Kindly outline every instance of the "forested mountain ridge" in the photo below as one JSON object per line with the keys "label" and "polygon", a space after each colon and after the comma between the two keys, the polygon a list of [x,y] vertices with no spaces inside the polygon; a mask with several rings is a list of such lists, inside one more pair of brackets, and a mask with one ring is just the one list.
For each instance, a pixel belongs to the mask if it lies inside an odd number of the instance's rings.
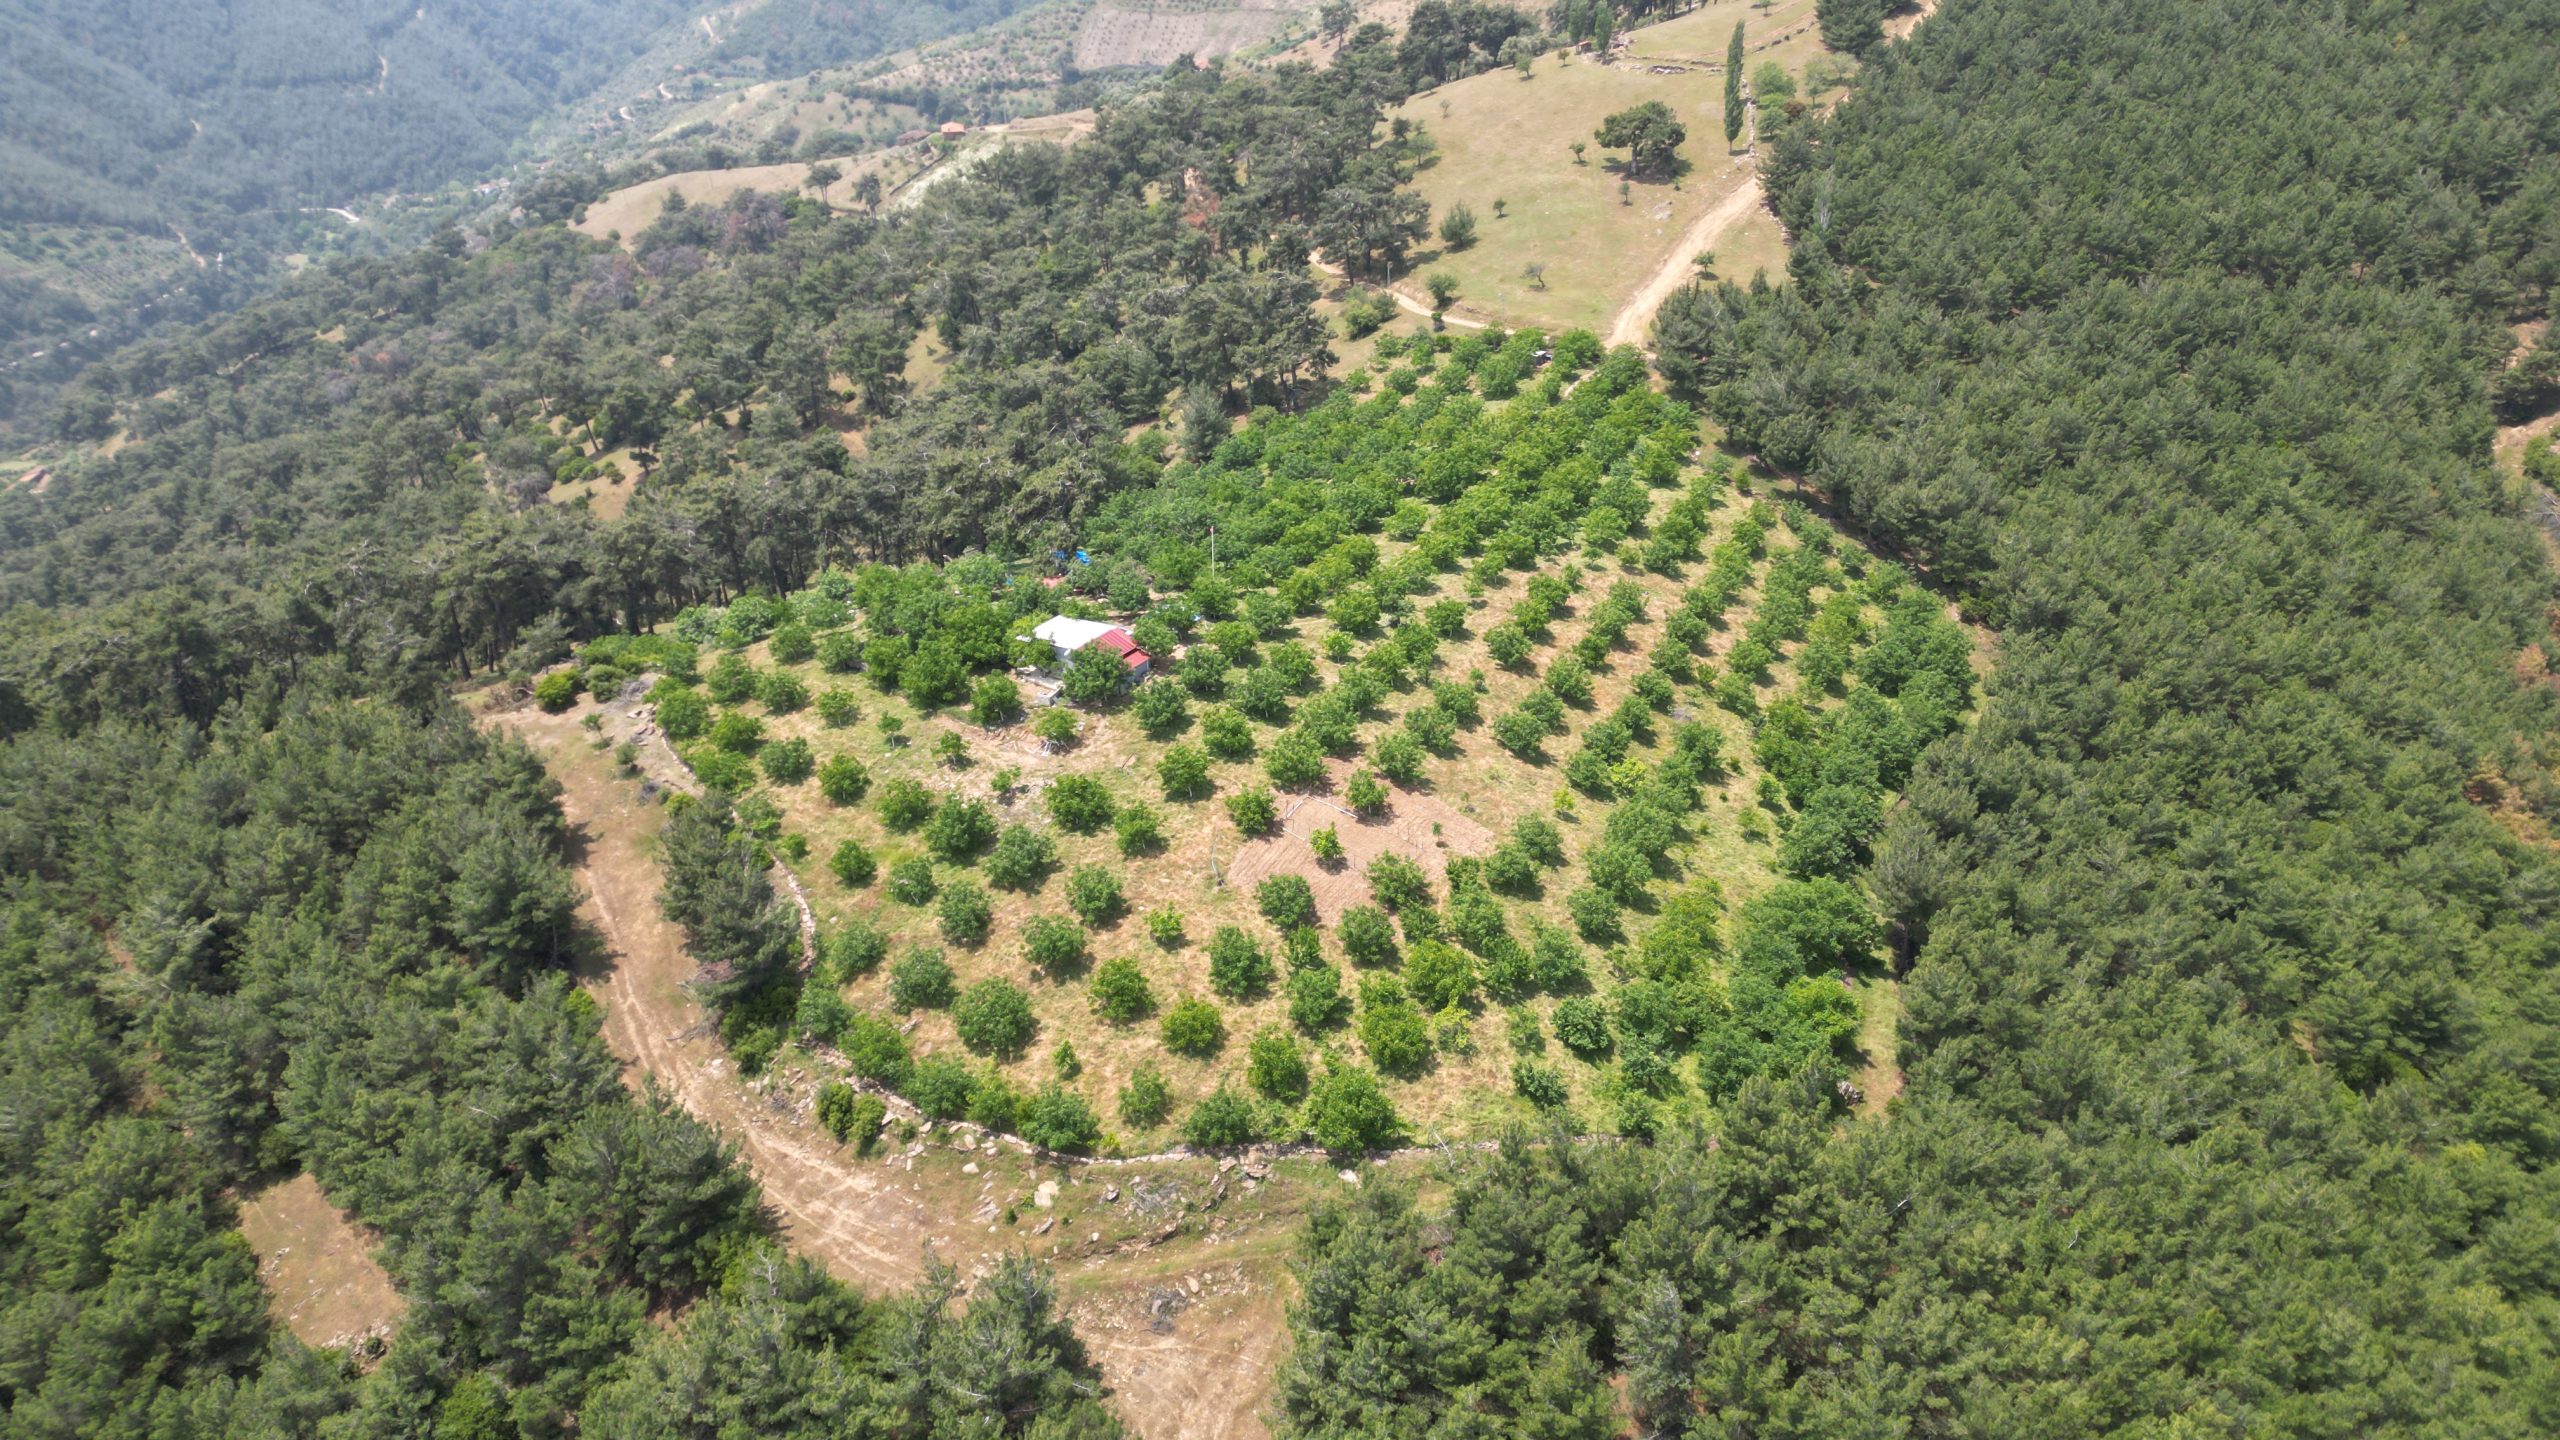
{"label": "forested mountain ridge", "polygon": [[[120,426],[138,443],[67,468],[47,492],[0,495],[10,602],[26,602],[17,677],[79,707],[74,669],[144,667],[116,679],[205,715],[263,657],[356,645],[381,663],[489,666],[548,615],[557,641],[645,623],[699,600],[800,586],[826,556],[947,555],[996,533],[1047,540],[1149,470],[1123,440],[1179,391],[1215,426],[1228,399],[1277,399],[1306,384],[1328,351],[1306,271],[1265,263],[1381,208],[1416,154],[1410,141],[1373,134],[1379,79],[1351,67],[1237,79],[1190,73],[1104,119],[1089,143],[1010,150],[910,210],[874,219],[761,196],[667,217],[627,255],[548,226],[472,256],[458,237],[409,258],[344,267],[180,341],[143,346],[90,371],[63,404],[67,433],[101,438]],[[620,523],[539,503],[571,454],[553,424],[645,455],[650,475]],[[927,323],[957,358],[933,390],[903,399],[905,351]],[[830,371],[850,379],[869,424],[869,456],[854,457],[828,423]],[[1154,195],[1180,193],[1186,171],[1227,193],[1212,223],[1194,224]],[[81,611],[132,640],[100,648],[59,629]]]}
{"label": "forested mountain ridge", "polygon": [[1772,137],[1768,180],[1798,243],[1786,288],[1695,287],[1663,312],[1661,367],[1744,444],[1804,478],[2002,627],[1979,724],[1923,757],[1868,877],[1908,945],[1907,1088],[1888,1124],[1837,1131],[1812,1087],[1755,1086],[1711,1127],[1648,1150],[1517,1149],[1464,1180],[1445,1209],[1379,1193],[1314,1229],[1283,1402],[1287,1435],[1620,1434],[1596,1377],[1621,1375],[1637,1428],[1651,1435],[2532,1434],[2560,1426],[2560,1176],[2560,875],[2549,844],[2560,715],[2544,672],[2554,579],[2522,507],[2489,466],[2488,379],[2550,297],[2560,133],[2551,5],[2157,8],[2115,0],[1949,1],[1907,44],[1882,47],[1837,115]]}
{"label": "forested mountain ridge", "polygon": [[667,94],[665,87],[795,76],[1002,18],[1015,0],[817,6],[781,0],[733,8],[714,25],[672,0],[464,0],[340,5],[311,0],[234,0],[207,6],[154,0],[10,0],[0,7],[0,345],[14,352],[0,372],[0,413],[151,325],[214,314],[274,284],[285,252],[361,252],[388,244],[377,200],[489,177],[514,158],[575,165],[630,102]]}

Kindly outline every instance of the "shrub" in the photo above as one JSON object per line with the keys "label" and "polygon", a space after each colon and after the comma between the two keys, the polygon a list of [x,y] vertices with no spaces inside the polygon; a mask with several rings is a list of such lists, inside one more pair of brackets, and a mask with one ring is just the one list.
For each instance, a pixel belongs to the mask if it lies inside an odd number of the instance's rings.
{"label": "shrub", "polygon": [[1240,927],[1223,926],[1216,931],[1208,945],[1210,985],[1215,992],[1228,999],[1249,1000],[1266,991],[1274,976],[1274,968],[1268,955]]}
{"label": "shrub", "polygon": [[1551,868],[1561,866],[1566,858],[1561,832],[1552,823],[1537,815],[1527,815],[1516,822],[1512,831],[1512,842],[1526,855],[1540,865]]}
{"label": "shrub", "polygon": [[733,754],[750,754],[762,744],[764,727],[756,718],[732,711],[723,713],[710,726],[707,737],[714,748]]}
{"label": "shrub", "polygon": [[1026,892],[1036,890],[1055,863],[1055,845],[1045,834],[1018,823],[1003,828],[983,865],[989,883],[1003,889]]}
{"label": "shrub", "polygon": [[[1375,747],[1373,757],[1378,772],[1399,784],[1410,787],[1422,779],[1425,756],[1423,744],[1408,732],[1389,732],[1380,738]],[[1383,808],[1385,794],[1364,772],[1353,779],[1349,796],[1355,809],[1362,809],[1359,798],[1365,786],[1375,797],[1375,806]]]}
{"label": "shrub", "polygon": [[1210,788],[1210,763],[1207,754],[1197,747],[1186,744],[1176,744],[1169,747],[1158,762],[1158,774],[1164,794],[1168,799],[1187,800],[1206,793]]}
{"label": "shrub", "polygon": [[1045,749],[1053,752],[1065,749],[1075,741],[1079,732],[1079,723],[1074,711],[1054,706],[1044,708],[1032,723],[1033,733]]}
{"label": "shrub", "polygon": [[1428,1064],[1433,1050],[1427,1020],[1392,977],[1378,976],[1361,983],[1361,1007],[1356,1031],[1373,1064],[1387,1074],[1410,1077],[1419,1073]]}
{"label": "shrub", "polygon": [[961,1043],[975,1053],[1006,1059],[1017,1058],[1027,1046],[1037,1028],[1028,995],[1010,981],[997,977],[980,981],[958,996],[952,1007],[954,1025]]}
{"label": "shrub", "polygon": [[883,824],[894,832],[910,832],[923,825],[931,815],[935,806],[934,794],[918,782],[908,777],[895,777],[881,784],[878,811]]}
{"label": "shrub", "polygon": [[1117,809],[1107,788],[1090,776],[1068,775],[1058,779],[1049,786],[1045,803],[1052,818],[1060,827],[1076,834],[1091,834],[1108,825]]}
{"label": "shrub", "polygon": [[1011,723],[1022,715],[1022,703],[1019,687],[1009,675],[990,674],[977,681],[971,692],[970,713],[973,723],[985,728],[992,728]]}
{"label": "shrub", "polygon": [[1180,912],[1169,909],[1159,909],[1148,914],[1145,923],[1150,937],[1160,948],[1173,949],[1181,943],[1184,933],[1184,918]]}
{"label": "shrub", "polygon": [[1351,775],[1345,790],[1345,799],[1356,812],[1364,816],[1373,818],[1383,813],[1387,805],[1387,792],[1374,775],[1364,769]]}
{"label": "shrub", "polygon": [[858,802],[867,794],[870,787],[870,776],[866,767],[855,757],[848,755],[837,755],[818,767],[817,774],[821,792],[829,802],[838,806],[849,806]]}
{"label": "shrub", "polygon": [[955,798],[940,807],[925,826],[924,839],[936,855],[947,861],[962,863],[972,858],[995,840],[997,826],[991,810],[980,801]]}
{"label": "shrub", "polygon": [[1255,753],[1256,747],[1252,726],[1243,714],[1227,706],[1212,706],[1201,716],[1201,742],[1209,754],[1223,760],[1238,761],[1250,758]]}
{"label": "shrub", "polygon": [[816,695],[815,704],[822,721],[831,728],[840,728],[855,724],[860,715],[858,696],[850,688],[839,686],[823,690]]}
{"label": "shrub", "polygon": [[1487,629],[1484,637],[1490,654],[1497,664],[1507,669],[1522,668],[1534,652],[1535,647],[1527,630],[1516,622],[1506,621]]}
{"label": "shrub", "polygon": [[1567,1048],[1586,1060],[1595,1060],[1608,1054],[1612,1044],[1611,1030],[1605,1009],[1595,1000],[1586,996],[1571,996],[1560,1002],[1553,1015],[1552,1026],[1557,1037]]}
{"label": "shrub", "polygon": [[1255,892],[1257,906],[1262,916],[1281,931],[1314,924],[1318,918],[1310,884],[1300,876],[1283,874],[1267,878],[1258,885]]}
{"label": "shrub", "polygon": [[1512,1075],[1515,1092],[1540,1109],[1557,1109],[1566,1105],[1568,1097],[1566,1084],[1560,1072],[1554,1066],[1524,1058],[1514,1062]]}
{"label": "shrub", "polygon": [[1101,1136],[1100,1122],[1089,1104],[1079,1095],[1052,1081],[1019,1106],[1016,1130],[1024,1140],[1050,1150],[1071,1153],[1087,1151]]}
{"label": "shrub", "polygon": [[1289,1018],[1293,1024],[1313,1035],[1340,1025],[1349,1016],[1351,1000],[1341,989],[1339,973],[1327,965],[1295,971],[1286,984]]}
{"label": "shrub", "polygon": [[1292,730],[1277,736],[1265,758],[1265,770],[1274,784],[1286,790],[1312,786],[1322,779],[1325,773],[1322,753],[1316,742],[1304,732]]}
{"label": "shrub", "polygon": [[1250,1100],[1221,1086],[1196,1103],[1185,1119],[1184,1128],[1185,1139],[1193,1146],[1203,1148],[1223,1148],[1253,1143],[1260,1138],[1260,1123]]}
{"label": "shrub", "polygon": [[923,1009],[942,1009],[951,1005],[955,991],[953,972],[940,953],[923,947],[916,947],[892,967],[889,994],[893,1007],[903,1013]]}
{"label": "shrub", "polygon": [[1306,1093],[1309,1075],[1306,1059],[1297,1041],[1283,1029],[1265,1028],[1255,1035],[1248,1047],[1247,1082],[1252,1089],[1267,1098],[1293,1104]]}
{"label": "shrub", "polygon": [[1118,850],[1125,858],[1153,854],[1165,848],[1165,840],[1159,815],[1145,803],[1133,802],[1122,807],[1114,821]]}
{"label": "shrub", "polygon": [[1045,915],[1032,918],[1024,927],[1025,955],[1031,965],[1054,977],[1079,973],[1089,959],[1084,929],[1062,917]]}
{"label": "shrub", "polygon": [[704,677],[705,688],[712,702],[724,706],[737,704],[755,694],[759,675],[742,654],[732,652],[722,656]]}
{"label": "shrub", "polygon": [[1195,997],[1186,997],[1169,1008],[1160,1023],[1160,1040],[1173,1053],[1204,1058],[1214,1054],[1224,1045],[1224,1028],[1221,1013],[1215,1005]]}
{"label": "shrub", "polygon": [[1567,895],[1567,909],[1581,938],[1595,944],[1606,944],[1619,938],[1623,934],[1619,922],[1619,903],[1608,894],[1594,887],[1583,886]]}
{"label": "shrub", "polygon": [[1182,690],[1169,681],[1155,680],[1141,685],[1133,698],[1132,713],[1148,735],[1158,738],[1176,732],[1187,716],[1188,705]]}
{"label": "shrub", "polygon": [[736,795],[754,786],[757,772],[752,762],[743,756],[722,750],[698,748],[684,757],[698,780],[709,789],[722,795]]}
{"label": "shrub", "polygon": [[1339,1155],[1378,1150],[1395,1144],[1403,1125],[1374,1076],[1357,1068],[1333,1069],[1314,1084],[1304,1113],[1309,1132],[1319,1144]]}
{"label": "shrub", "polygon": [[1155,999],[1151,984],[1133,959],[1121,955],[1105,961],[1095,969],[1088,988],[1094,1011],[1104,1019],[1115,1024],[1127,1024],[1143,1018],[1154,1010]]}
{"label": "shrub", "polygon": [[1108,925],[1120,914],[1123,904],[1123,893],[1117,877],[1097,865],[1080,866],[1069,875],[1066,886],[1068,904],[1089,927],[1099,928]]}
{"label": "shrub", "polygon": [[758,761],[768,779],[777,784],[796,784],[809,778],[814,763],[809,744],[804,740],[796,738],[768,743],[759,751]]}
{"label": "shrub", "polygon": [[1413,946],[1404,966],[1404,984],[1416,1002],[1425,1009],[1435,1011],[1463,1002],[1473,994],[1475,984],[1474,967],[1465,953],[1443,942],[1428,939]]}
{"label": "shrub", "polygon": [[1142,1065],[1134,1071],[1118,1096],[1118,1111],[1123,1123],[1134,1129],[1149,1129],[1162,1123],[1170,1112],[1171,1102],[1170,1091],[1161,1073],[1152,1066]]}
{"label": "shrub", "polygon": [[1374,859],[1366,869],[1366,877],[1378,902],[1390,911],[1430,906],[1432,899],[1428,877],[1417,863],[1400,855],[1388,854]]}
{"label": "shrub", "polygon": [[912,1069],[908,1046],[897,1026],[874,1014],[851,1014],[839,1027],[838,1042],[856,1076],[874,1080],[895,1088],[904,1085]]}
{"label": "shrub", "polygon": [[859,1151],[868,1154],[887,1115],[885,1104],[877,1097],[860,1092],[853,1086],[839,1082],[830,1082],[821,1088],[816,1105],[817,1118],[824,1129],[838,1141],[855,1143]]}
{"label": "shrub", "polygon": [[828,984],[838,984],[869,974],[887,957],[888,936],[869,920],[858,917],[847,922],[829,935],[822,946],[822,980]]}
{"label": "shrub", "polygon": [[710,706],[701,695],[689,688],[667,689],[667,682],[663,682],[653,692],[656,721],[671,741],[680,742],[697,738],[706,733],[711,723]]}
{"label": "shrub", "polygon": [[848,838],[840,843],[829,860],[829,868],[840,884],[849,889],[859,889],[869,886],[877,876],[877,865],[874,856],[859,840]]}
{"label": "shrub", "polygon": [[892,898],[906,905],[921,906],[931,903],[940,890],[930,861],[919,856],[897,863],[889,872],[887,888]]}
{"label": "shrub", "polygon": [[1549,993],[1563,994],[1585,987],[1588,983],[1586,961],[1582,950],[1571,934],[1543,922],[1533,924],[1533,939],[1530,954],[1531,973],[1539,988]]}
{"label": "shrub", "polygon": [[1310,837],[1310,847],[1317,859],[1329,869],[1341,864],[1346,856],[1336,826],[1328,825],[1314,831]]}
{"label": "shrub", "polygon": [[552,671],[541,676],[534,685],[533,696],[538,706],[548,713],[560,713],[574,704],[582,688],[581,675],[573,668]]}
{"label": "shrub", "polygon": [[862,668],[863,642],[853,631],[840,630],[818,637],[815,644],[814,655],[821,667],[830,673],[850,673]]}
{"label": "shrub", "polygon": [[974,945],[986,939],[992,920],[992,908],[986,892],[973,882],[961,878],[946,886],[937,901],[937,918],[941,934],[951,944]]}
{"label": "shrub", "polygon": [[1277,812],[1274,797],[1268,789],[1257,787],[1235,793],[1227,798],[1226,806],[1231,819],[1242,833],[1249,837],[1259,836],[1267,832],[1276,821]]}
{"label": "shrub", "polygon": [[956,1057],[935,1057],[921,1061],[915,1066],[904,1093],[927,1117],[937,1120],[956,1120],[970,1112],[978,1081],[968,1065]]}
{"label": "shrub", "polygon": [[770,648],[771,659],[780,664],[795,665],[809,661],[816,654],[816,641],[808,626],[794,622],[778,628],[771,637]]}
{"label": "shrub", "polygon": [[772,671],[762,676],[757,682],[756,698],[770,713],[778,715],[795,713],[809,704],[809,693],[804,683],[788,672]]}
{"label": "shrub", "polygon": [[1017,1126],[1020,1098],[1001,1074],[992,1072],[975,1079],[970,1096],[966,1119],[991,1131],[1013,1131]]}
{"label": "shrub", "polygon": [[1363,904],[1345,911],[1337,928],[1337,937],[1350,959],[1356,964],[1368,967],[1380,967],[1395,964],[1398,959],[1398,950],[1392,925],[1386,913],[1375,906]]}

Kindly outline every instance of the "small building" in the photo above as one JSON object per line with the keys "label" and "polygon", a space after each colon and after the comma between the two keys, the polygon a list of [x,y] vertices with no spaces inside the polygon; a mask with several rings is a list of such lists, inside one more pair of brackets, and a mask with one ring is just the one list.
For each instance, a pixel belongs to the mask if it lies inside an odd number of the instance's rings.
{"label": "small building", "polygon": [[1049,644],[1059,666],[1065,666],[1074,654],[1088,647],[1098,645],[1118,656],[1132,683],[1146,678],[1151,670],[1151,658],[1124,629],[1106,623],[1054,615],[1034,628],[1033,638]]}
{"label": "small building", "polygon": [[945,138],[958,138],[968,133],[968,127],[965,123],[957,121],[948,121],[941,124],[938,133]]}

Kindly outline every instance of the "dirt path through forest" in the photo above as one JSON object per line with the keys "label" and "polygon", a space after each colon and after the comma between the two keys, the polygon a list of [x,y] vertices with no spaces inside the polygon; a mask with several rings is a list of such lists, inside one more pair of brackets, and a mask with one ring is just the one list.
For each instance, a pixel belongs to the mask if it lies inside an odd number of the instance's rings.
{"label": "dirt path through forest", "polygon": [[634,1088],[649,1080],[739,1145],[786,1242],[872,1295],[909,1286],[923,1274],[929,1253],[974,1275],[1007,1250],[1023,1248],[1056,1264],[1069,1311],[1121,1414],[1144,1440],[1256,1440],[1267,1433],[1260,1418],[1285,1341],[1284,1266],[1298,1211],[1331,1175],[1322,1165],[1305,1164],[1229,1191],[1233,1162],[1173,1161],[1152,1177],[1160,1188],[1183,1186],[1192,1199],[1163,1214],[1140,1215],[1136,1201],[1150,1177],[1083,1175],[994,1147],[887,1146],[888,1159],[858,1160],[810,1119],[811,1086],[786,1075],[750,1082],[737,1074],[705,1011],[684,987],[693,969],[679,930],[658,911],[655,838],[664,821],[662,804],[619,775],[579,724],[587,704],[556,716],[528,709],[487,713],[484,723],[527,742],[561,784],[586,919],[604,944],[581,978],[604,1008],[603,1033]]}

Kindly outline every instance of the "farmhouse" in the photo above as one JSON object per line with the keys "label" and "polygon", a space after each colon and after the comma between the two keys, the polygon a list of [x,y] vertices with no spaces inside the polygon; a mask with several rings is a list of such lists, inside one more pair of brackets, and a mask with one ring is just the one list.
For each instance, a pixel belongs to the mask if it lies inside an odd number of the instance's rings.
{"label": "farmhouse", "polygon": [[1058,664],[1065,665],[1072,655],[1090,645],[1099,645],[1119,656],[1132,683],[1147,678],[1151,668],[1151,657],[1139,647],[1125,630],[1105,623],[1054,615],[1034,628],[1033,637],[1050,645]]}

